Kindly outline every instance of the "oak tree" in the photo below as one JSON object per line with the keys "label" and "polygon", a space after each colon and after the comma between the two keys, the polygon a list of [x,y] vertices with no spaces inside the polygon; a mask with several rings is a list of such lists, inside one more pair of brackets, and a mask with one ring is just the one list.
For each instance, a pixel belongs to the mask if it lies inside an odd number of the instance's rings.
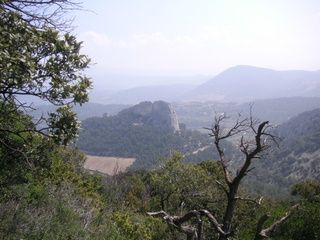
{"label": "oak tree", "polygon": [[[76,134],[78,125],[76,115],[72,113],[71,108],[72,104],[82,104],[88,100],[88,91],[91,86],[91,81],[83,72],[89,66],[90,60],[86,55],[81,54],[81,43],[77,41],[76,37],[69,33],[59,31],[59,26],[55,26],[55,19],[66,10],[65,6],[69,6],[72,2],[66,0],[52,1],[26,1],[2,0],[0,6],[0,115],[5,116],[0,123],[0,135],[14,135],[21,138],[27,133],[37,133],[55,138],[56,142],[67,144]],[[32,122],[36,123],[15,131],[9,123],[14,122],[12,111],[27,116],[34,107],[32,102],[36,98],[54,105],[58,107],[56,112],[52,112]],[[9,144],[2,141],[2,147]]]}

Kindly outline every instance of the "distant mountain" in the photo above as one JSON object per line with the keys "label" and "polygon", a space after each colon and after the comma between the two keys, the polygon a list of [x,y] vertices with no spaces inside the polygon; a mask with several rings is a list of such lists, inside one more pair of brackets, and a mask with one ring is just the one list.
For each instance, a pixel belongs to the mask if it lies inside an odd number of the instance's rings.
{"label": "distant mountain", "polygon": [[154,101],[161,100],[169,102],[177,101],[182,96],[189,91],[195,88],[195,85],[177,84],[172,85],[147,86],[131,88],[124,90],[118,92],[109,96],[109,97],[104,99],[105,104],[106,103],[136,104],[143,101]]}
{"label": "distant mountain", "polygon": [[151,101],[162,100],[170,102],[174,100],[179,96],[187,91],[189,91],[200,84],[206,81],[209,77],[200,75],[191,76],[159,75],[115,74],[97,75],[94,71],[91,75],[93,82],[93,88],[90,94],[90,101],[105,104],[119,103],[126,104],[136,104],[142,101]]}
{"label": "distant mountain", "polygon": [[74,107],[74,111],[77,113],[79,120],[83,120],[90,117],[108,115],[115,115],[125,108],[130,107],[130,105],[120,104],[109,104],[103,105],[105,104],[92,103],[88,102],[90,103],[86,103],[81,106],[78,105]]}
{"label": "distant mountain", "polygon": [[294,183],[307,179],[315,179],[320,180],[320,109],[315,109],[315,110],[304,112],[279,126],[276,130],[276,135],[280,136],[282,140],[280,142],[279,149],[276,149],[264,159],[262,159],[256,163],[256,170],[252,172],[254,178],[261,182],[266,182],[272,185],[283,186],[289,186]]}
{"label": "distant mountain", "polygon": [[245,66],[244,65],[233,67],[228,69],[184,95],[184,101],[192,100],[203,101],[213,100],[214,101],[249,101],[257,99],[288,97],[298,96],[311,97],[320,97],[320,71],[300,71],[296,70],[290,71],[277,71],[269,69],[250,66]]}
{"label": "distant mountain", "polygon": [[91,92],[90,90],[89,96],[90,102],[94,103],[105,104],[109,104],[109,102],[108,102],[111,97],[119,92],[119,90],[111,90],[106,87],[107,88],[100,88],[97,86],[93,86],[93,90]]}

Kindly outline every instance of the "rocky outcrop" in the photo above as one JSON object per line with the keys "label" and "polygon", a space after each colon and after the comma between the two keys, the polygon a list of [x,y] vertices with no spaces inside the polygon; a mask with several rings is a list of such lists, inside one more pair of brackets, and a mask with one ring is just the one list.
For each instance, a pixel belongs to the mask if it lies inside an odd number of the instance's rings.
{"label": "rocky outcrop", "polygon": [[147,102],[142,102],[134,106],[124,110],[117,114],[122,117],[126,117],[134,125],[148,125],[154,127],[160,128],[166,130],[175,131],[173,132],[179,131],[179,124],[177,115],[170,104],[166,102],[162,101],[157,101],[153,102],[145,101]]}

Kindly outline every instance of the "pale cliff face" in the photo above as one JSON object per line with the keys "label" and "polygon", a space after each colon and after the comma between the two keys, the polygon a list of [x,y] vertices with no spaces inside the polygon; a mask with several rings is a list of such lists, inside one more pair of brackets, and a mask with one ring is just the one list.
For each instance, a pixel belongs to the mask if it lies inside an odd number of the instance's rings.
{"label": "pale cliff face", "polygon": [[170,112],[171,112],[170,116],[171,120],[171,125],[175,132],[180,131],[179,123],[178,118],[178,117],[175,110],[173,108],[171,104],[169,104]]}
{"label": "pale cliff face", "polygon": [[175,132],[180,130],[179,128],[179,124],[177,115],[173,108],[170,104],[163,101],[157,101],[153,103],[153,107],[152,114],[155,122],[158,123],[162,124],[162,123],[174,130]]}
{"label": "pale cliff face", "polygon": [[179,128],[179,124],[177,115],[170,104],[163,101],[157,101],[155,102],[143,102],[130,108],[126,109],[119,113],[121,115],[125,115],[129,117],[133,122],[133,124],[140,125],[149,125],[155,127],[162,128],[166,130],[170,130],[175,132],[180,130]]}

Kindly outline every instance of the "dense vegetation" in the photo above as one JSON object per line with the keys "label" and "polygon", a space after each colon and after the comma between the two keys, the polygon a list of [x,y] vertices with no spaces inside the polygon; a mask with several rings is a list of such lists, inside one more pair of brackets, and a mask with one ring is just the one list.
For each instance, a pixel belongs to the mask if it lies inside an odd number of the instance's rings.
{"label": "dense vegetation", "polygon": [[[211,139],[208,138],[208,134],[203,134],[199,132],[186,129],[184,125],[180,123],[180,131],[178,132],[162,127],[156,127],[146,124],[135,124],[130,114],[120,114],[113,116],[96,117],[87,119],[82,122],[81,130],[76,145],[79,149],[91,155],[127,157],[132,157],[137,158],[132,168],[151,168],[159,165],[159,159],[170,156],[173,151],[178,151],[184,154],[187,162],[197,162],[214,158],[217,158],[217,154],[213,147]],[[238,153],[230,142],[225,142],[224,147],[228,149],[228,154],[232,156]]]}
{"label": "dense vegetation", "polygon": [[320,168],[319,170],[320,154],[319,150],[320,148],[320,109],[315,109],[315,110],[304,112],[279,126],[274,130],[280,139],[278,148],[274,148],[268,155],[256,164],[256,168],[252,175],[251,180],[257,183],[260,182],[260,187],[263,185],[269,184],[269,188],[274,188],[285,189],[293,184],[306,179],[315,179],[320,180]]}

